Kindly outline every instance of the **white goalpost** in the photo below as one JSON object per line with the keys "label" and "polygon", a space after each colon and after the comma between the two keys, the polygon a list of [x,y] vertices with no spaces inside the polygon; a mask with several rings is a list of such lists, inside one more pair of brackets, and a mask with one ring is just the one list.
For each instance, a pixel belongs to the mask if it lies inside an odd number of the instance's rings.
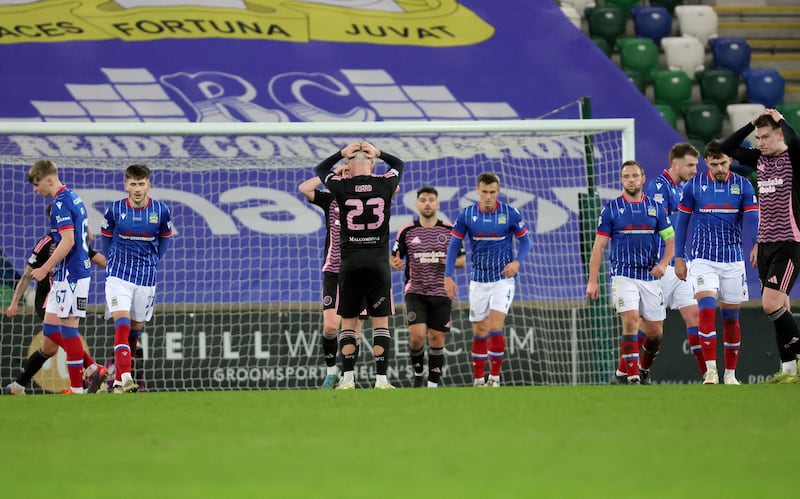
{"label": "white goalpost", "polygon": [[[475,201],[475,177],[490,170],[501,178],[501,196],[521,211],[533,242],[531,254],[521,267],[515,300],[506,322],[506,357],[502,374],[506,385],[604,384],[613,371],[618,331],[606,297],[591,305],[584,299],[586,264],[601,203],[620,194],[618,170],[623,161],[635,158],[634,119],[552,120],[332,123],[100,123],[0,122],[0,173],[4,187],[0,296],[4,310],[34,244],[48,229],[44,212],[47,201],[35,195],[27,181],[27,170],[37,159],[48,158],[58,163],[62,181],[80,195],[90,211],[90,223],[96,235],[107,203],[125,197],[123,171],[130,164],[145,163],[153,170],[151,195],[171,206],[175,231],[172,246],[160,265],[155,318],[146,326],[134,372],[147,390],[188,390],[316,388],[326,374],[321,349],[321,270],[325,230],[323,215],[297,192],[297,185],[314,175],[315,164],[353,140],[366,140],[406,161],[406,170],[392,208],[392,239],[399,228],[414,218],[415,189],[429,184],[439,191],[441,219],[453,221],[461,208]],[[458,271],[459,301],[454,305],[452,330],[447,339],[443,385],[471,385],[471,331],[468,319],[467,270]],[[4,385],[14,379],[24,358],[36,347],[41,328],[31,308],[32,298],[15,319],[3,317],[0,338],[0,380]],[[100,363],[113,358],[113,324],[103,319],[103,271],[93,271],[89,314],[80,328],[89,350]],[[393,272],[393,291],[398,311],[390,323],[393,339],[389,377],[396,386],[410,386],[412,371],[409,361],[400,272]],[[59,391],[68,377],[62,354],[36,375],[34,391]],[[374,379],[368,321],[355,376],[363,388]]]}

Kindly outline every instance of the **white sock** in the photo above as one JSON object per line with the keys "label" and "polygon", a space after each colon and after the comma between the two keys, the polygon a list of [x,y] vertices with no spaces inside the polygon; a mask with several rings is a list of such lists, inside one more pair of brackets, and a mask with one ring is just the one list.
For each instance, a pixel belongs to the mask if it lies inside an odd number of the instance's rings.
{"label": "white sock", "polygon": [[797,363],[796,359],[791,361],[783,362],[781,368],[781,372],[794,376],[798,375],[797,374]]}
{"label": "white sock", "polygon": [[717,369],[716,360],[707,360],[706,362],[705,360],[707,370],[709,371],[714,370],[712,371],[717,371]]}
{"label": "white sock", "polygon": [[388,383],[388,380],[387,375],[376,375],[376,382],[384,383]]}
{"label": "white sock", "polygon": [[498,375],[489,375],[488,378],[489,380],[500,381],[500,376]]}
{"label": "white sock", "polygon": [[342,381],[345,382],[354,381],[354,371],[347,371],[342,374]]}
{"label": "white sock", "polygon": [[70,387],[71,390],[73,394],[84,394],[84,390],[83,387]]}
{"label": "white sock", "polygon": [[427,384],[427,388],[434,388],[438,387],[438,383],[433,383],[435,382],[428,381]]}
{"label": "white sock", "polygon": [[334,375],[338,374],[338,370],[337,366],[330,366],[332,367],[327,367],[326,372],[327,375]]}
{"label": "white sock", "polygon": [[132,377],[130,372],[126,372],[121,374],[121,379],[123,386],[127,381],[133,382]]}

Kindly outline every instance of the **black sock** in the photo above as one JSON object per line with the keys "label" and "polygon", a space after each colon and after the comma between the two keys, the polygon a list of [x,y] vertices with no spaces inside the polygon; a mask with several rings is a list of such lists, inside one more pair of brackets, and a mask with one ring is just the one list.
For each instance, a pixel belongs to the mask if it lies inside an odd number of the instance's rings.
{"label": "black sock", "polygon": [[800,328],[791,314],[784,306],[767,315],[774,324],[776,335],[776,341],[780,358],[782,362],[787,362],[795,360],[800,346]]}
{"label": "black sock", "polygon": [[444,348],[429,348],[429,364],[428,381],[434,383],[438,384],[440,383],[444,361]]}
{"label": "black sock", "polygon": [[337,343],[336,332],[329,336],[326,332],[323,335],[322,345],[324,360],[327,367],[334,367],[336,364],[336,359],[338,347]]}
{"label": "black sock", "polygon": [[50,357],[44,355],[38,348],[25,362],[21,372],[16,379],[15,382],[22,386],[27,386],[35,374],[40,370],[43,365]]}
{"label": "black sock", "polygon": [[411,364],[415,373],[415,375],[420,376],[423,374],[424,362],[424,348],[417,350],[409,349]]}
{"label": "black sock", "polygon": [[389,330],[385,328],[375,328],[373,332],[373,354],[375,350],[375,347],[381,347],[383,351],[380,355],[374,353],[375,361],[376,375],[386,375],[388,365],[389,351],[391,340]]}
{"label": "black sock", "polygon": [[[343,372],[354,371],[358,350],[355,335],[355,331],[351,330],[342,330],[339,335],[339,348],[342,353],[342,368]],[[346,354],[342,351],[346,345],[352,345],[357,348],[352,354]]]}

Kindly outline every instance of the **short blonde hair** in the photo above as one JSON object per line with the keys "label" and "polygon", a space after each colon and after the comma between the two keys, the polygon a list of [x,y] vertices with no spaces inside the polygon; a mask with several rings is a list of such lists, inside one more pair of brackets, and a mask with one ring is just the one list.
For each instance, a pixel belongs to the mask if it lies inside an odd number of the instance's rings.
{"label": "short blonde hair", "polygon": [[58,176],[58,169],[56,163],[51,160],[43,159],[44,160],[39,160],[32,165],[28,172],[28,179],[31,184],[36,184],[46,177],[54,175]]}

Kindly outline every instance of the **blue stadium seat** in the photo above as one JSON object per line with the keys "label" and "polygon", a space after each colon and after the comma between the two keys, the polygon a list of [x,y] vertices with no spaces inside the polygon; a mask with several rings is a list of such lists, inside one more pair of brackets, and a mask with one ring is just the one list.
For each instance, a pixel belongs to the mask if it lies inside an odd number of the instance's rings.
{"label": "blue stadium seat", "polygon": [[731,71],[738,76],[744,71],[749,69],[751,58],[751,48],[747,41],[743,38],[727,37],[709,38],[709,45],[711,49],[714,65],[716,69],[726,69]]}
{"label": "blue stadium seat", "polygon": [[760,69],[756,70],[747,70],[741,74],[747,88],[747,100],[752,103],[758,103],[762,104],[767,108],[774,108],[779,104],[783,103],[785,91],[785,81],[781,74],[776,70],[768,69]]}
{"label": "blue stadium seat", "polygon": [[633,7],[631,11],[633,19],[636,37],[640,37],[650,38],[655,44],[660,46],[662,38],[670,36],[672,31],[672,17],[665,7]]}

